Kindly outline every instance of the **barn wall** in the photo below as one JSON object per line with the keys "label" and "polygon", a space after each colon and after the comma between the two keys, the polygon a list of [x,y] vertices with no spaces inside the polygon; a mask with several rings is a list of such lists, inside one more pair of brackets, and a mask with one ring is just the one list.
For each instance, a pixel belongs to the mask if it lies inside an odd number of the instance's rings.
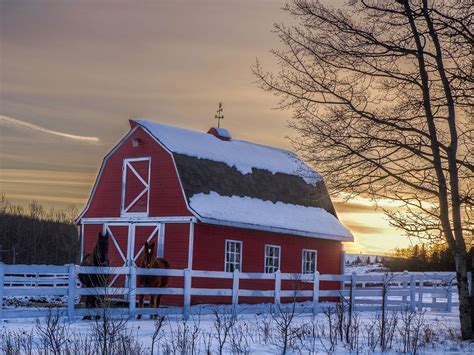
{"label": "barn wall", "polygon": [[194,251],[193,269],[202,270],[224,271],[225,249],[225,239],[242,241],[242,272],[264,272],[264,248],[266,243],[281,246],[281,272],[301,273],[301,265],[302,249],[314,249],[318,251],[317,269],[320,273],[329,274],[339,274],[341,270],[341,261],[342,243],[337,241],[319,239],[252,230],[202,224],[196,224],[195,228]]}
{"label": "barn wall", "polygon": [[[197,224],[195,228],[193,269],[200,270],[224,271],[225,249],[225,239],[242,241],[242,272],[255,272],[260,273],[264,272],[264,253],[265,243],[281,246],[281,256],[280,260],[282,272],[301,273],[302,249],[312,249],[317,250],[317,270],[322,274],[341,274],[342,243],[337,241],[310,238],[291,235],[202,224]],[[274,290],[274,280],[241,280],[239,288],[248,289],[263,289]],[[201,279],[193,281],[193,287],[206,287],[211,288],[232,287],[232,280]],[[312,288],[312,284],[288,281],[282,283],[282,289],[291,290],[295,289],[308,290]],[[221,297],[193,297],[193,303],[231,302],[229,298]],[[242,303],[270,302],[270,299],[252,297],[239,297]],[[336,282],[321,282],[321,289],[339,289],[340,284]]]}
{"label": "barn wall", "polygon": [[[150,136],[142,128],[138,128],[132,135],[128,137],[116,151],[106,160],[102,174],[99,178],[96,189],[91,201],[90,206],[83,217],[87,218],[98,217],[120,217],[122,186],[122,168],[124,159],[131,158],[151,157],[151,164],[150,205],[149,216],[190,216],[191,214],[187,208],[171,155],[164,149]],[[140,145],[133,148],[132,143],[133,138],[140,138]]]}
{"label": "barn wall", "polygon": [[[189,224],[166,224],[165,229],[165,240],[164,257],[169,262],[172,269],[186,269],[188,266],[188,252],[189,230]],[[162,305],[174,305],[181,306],[183,303],[183,297],[181,296],[164,295],[162,298]],[[170,277],[168,287],[184,287],[184,278]]]}

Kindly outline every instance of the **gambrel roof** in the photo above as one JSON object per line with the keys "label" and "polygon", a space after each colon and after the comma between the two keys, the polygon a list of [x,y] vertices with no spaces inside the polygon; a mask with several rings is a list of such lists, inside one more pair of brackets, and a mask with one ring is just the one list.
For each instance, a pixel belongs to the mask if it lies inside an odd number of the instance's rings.
{"label": "gambrel roof", "polygon": [[222,140],[210,134],[170,126],[147,120],[132,121],[143,128],[172,153],[180,180],[189,206],[203,223],[207,223],[278,232],[327,239],[353,241],[353,235],[338,219],[322,177],[291,152],[286,150],[234,139]]}

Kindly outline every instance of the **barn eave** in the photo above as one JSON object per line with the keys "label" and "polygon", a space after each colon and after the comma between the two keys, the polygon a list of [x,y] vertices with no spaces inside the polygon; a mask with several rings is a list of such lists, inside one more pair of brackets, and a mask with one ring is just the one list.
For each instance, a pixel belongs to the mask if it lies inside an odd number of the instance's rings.
{"label": "barn eave", "polygon": [[282,234],[293,235],[303,237],[308,237],[318,239],[332,240],[344,242],[353,242],[354,240],[353,236],[347,237],[349,236],[334,235],[326,233],[318,233],[288,229],[276,227],[259,225],[246,223],[222,220],[210,218],[198,217],[199,221],[206,224],[238,228],[256,230],[269,232]]}

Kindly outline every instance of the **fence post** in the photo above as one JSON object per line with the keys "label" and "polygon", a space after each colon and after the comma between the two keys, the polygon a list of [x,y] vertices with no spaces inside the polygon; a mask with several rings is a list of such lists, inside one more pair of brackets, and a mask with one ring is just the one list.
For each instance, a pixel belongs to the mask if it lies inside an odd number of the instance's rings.
{"label": "fence post", "polygon": [[382,295],[382,310],[385,312],[387,309],[389,285],[389,283],[387,279],[387,275],[385,272],[383,276]]}
{"label": "fence post", "polygon": [[281,300],[281,274],[280,270],[277,270],[275,273],[275,284],[274,297],[274,301],[275,305],[279,305]]}
{"label": "fence post", "polygon": [[424,276],[422,275],[420,276],[419,285],[418,303],[418,311],[422,311],[423,309],[423,294],[424,280]]}
{"label": "fence post", "polygon": [[317,314],[319,311],[319,272],[315,270],[314,274],[313,275],[313,315],[317,315]]}
{"label": "fence post", "polygon": [[416,286],[415,275],[412,274],[410,277],[410,308],[413,312],[415,309],[415,302]]}
{"label": "fence post", "polygon": [[447,311],[450,312],[452,311],[452,287],[453,279],[451,278],[448,285],[447,296]]}
{"label": "fence post", "polygon": [[1,261],[0,264],[0,320],[2,317],[3,300],[4,282],[5,278],[4,277],[4,265]]}
{"label": "fence post", "polygon": [[234,269],[233,273],[233,277],[232,296],[233,314],[234,318],[237,314],[238,301],[239,281],[239,271],[238,269]]}
{"label": "fence post", "polygon": [[137,277],[137,273],[136,266],[130,264],[129,269],[129,301],[129,317],[131,318],[135,318],[136,312],[136,299]]}
{"label": "fence post", "polygon": [[73,264],[69,264],[68,269],[68,292],[67,307],[68,321],[72,322],[74,319],[75,297],[76,291],[76,274],[75,265]]}
{"label": "fence post", "polygon": [[357,275],[356,272],[352,272],[351,277],[351,284],[350,295],[350,299],[351,307],[352,311],[355,311],[355,306],[356,288],[356,284],[357,280],[356,279]]}
{"label": "fence post", "polygon": [[436,280],[433,278],[431,283],[433,283],[432,288],[434,292],[432,292],[432,302],[431,302],[433,307],[431,308],[434,309],[435,309],[437,301],[437,296],[436,298],[437,292],[437,291],[439,288],[439,280]]}
{"label": "fence post", "polygon": [[402,281],[404,296],[403,294],[402,299],[403,307],[405,307],[407,303],[407,296],[405,293],[405,291],[408,291],[408,282],[409,274],[407,270],[406,269],[403,273],[403,283]]}
{"label": "fence post", "polygon": [[184,290],[183,311],[183,316],[186,321],[189,317],[191,301],[191,293],[192,277],[191,270],[185,268],[184,273]]}
{"label": "fence post", "polygon": [[[341,254],[341,275],[345,275],[346,271],[346,256],[347,256],[345,251],[342,251]],[[345,282],[344,278],[341,282],[340,289],[343,290],[345,289]]]}

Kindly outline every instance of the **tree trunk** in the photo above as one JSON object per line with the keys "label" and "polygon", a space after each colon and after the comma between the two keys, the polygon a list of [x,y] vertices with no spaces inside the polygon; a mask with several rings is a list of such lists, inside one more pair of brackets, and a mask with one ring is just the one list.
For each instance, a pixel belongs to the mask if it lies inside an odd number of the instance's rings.
{"label": "tree trunk", "polygon": [[470,255],[469,255],[471,263],[470,262],[471,268],[471,330],[473,330],[474,328],[474,286],[473,288],[474,282],[474,242],[470,242],[472,243],[470,251]]}
{"label": "tree trunk", "polygon": [[456,271],[457,283],[459,299],[459,306],[461,329],[461,336],[463,340],[467,340],[472,338],[471,308],[471,304],[472,300],[470,296],[468,284],[467,264],[466,255],[466,250],[457,248],[459,249],[455,251]]}

